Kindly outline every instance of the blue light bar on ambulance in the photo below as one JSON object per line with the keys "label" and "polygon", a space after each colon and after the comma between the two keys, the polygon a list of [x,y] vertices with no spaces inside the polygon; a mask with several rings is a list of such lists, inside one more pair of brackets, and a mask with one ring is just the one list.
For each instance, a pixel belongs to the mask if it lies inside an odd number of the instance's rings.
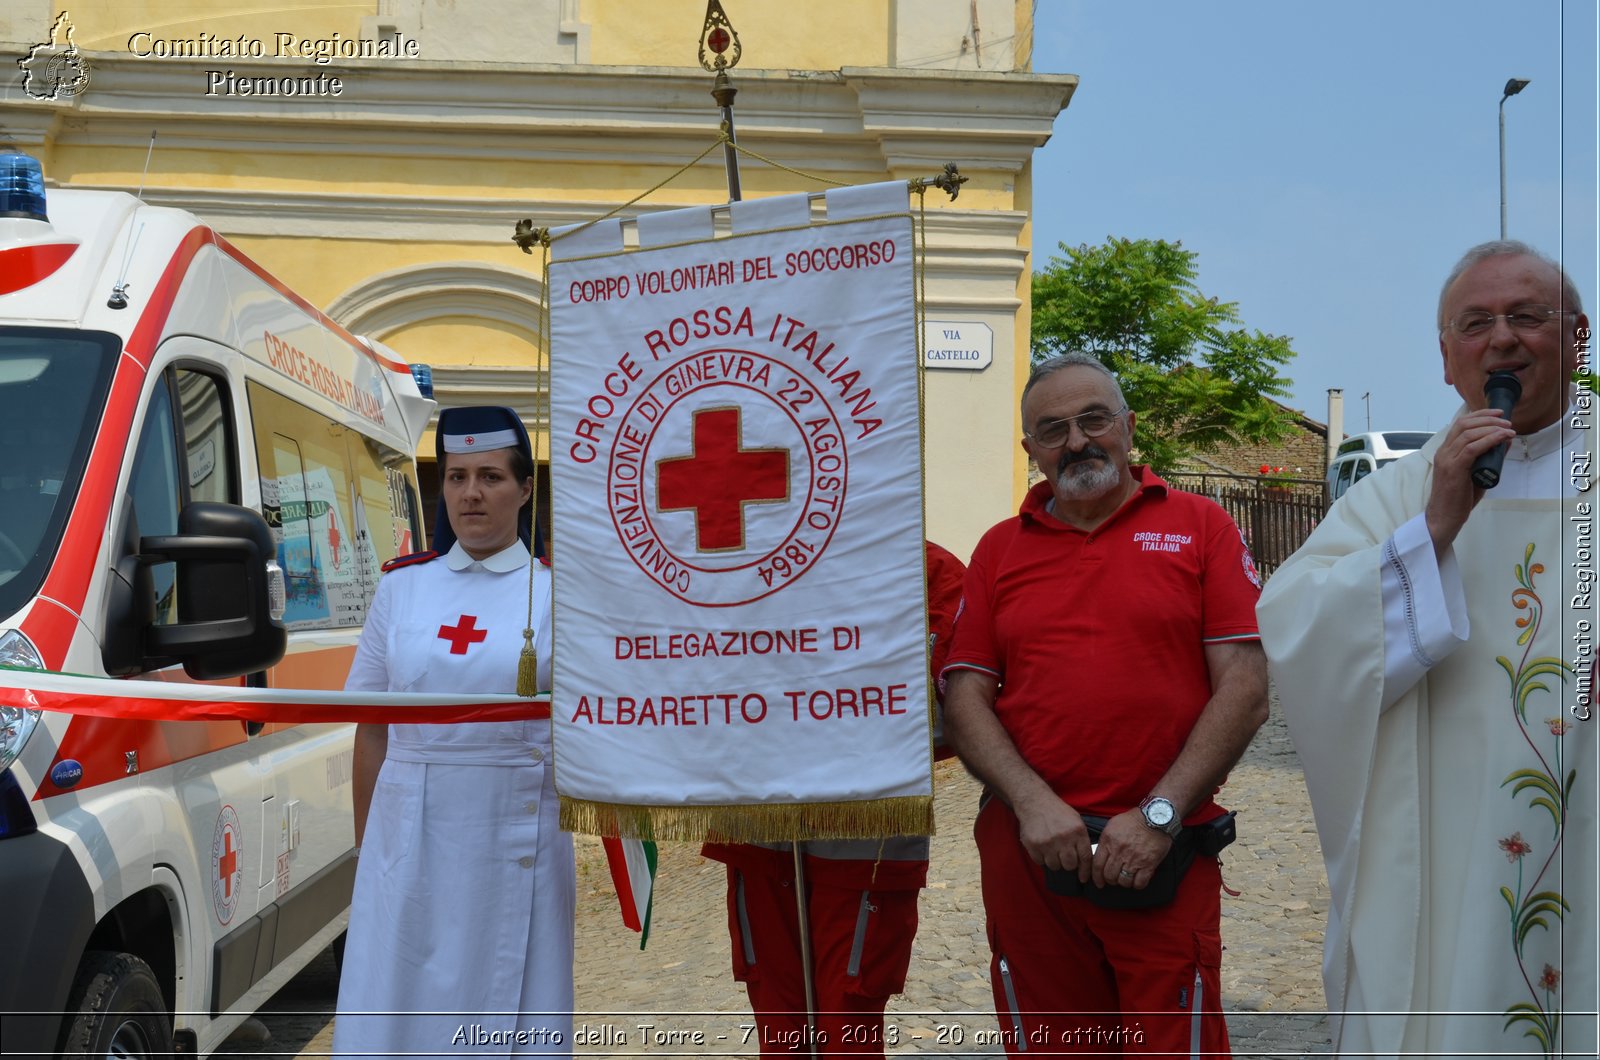
{"label": "blue light bar on ambulance", "polygon": [[30,156],[18,153],[0,154],[0,217],[19,217],[47,221],[46,206],[42,168],[39,162]]}
{"label": "blue light bar on ambulance", "polygon": [[412,363],[409,367],[414,380],[422,397],[430,399],[434,397],[433,381],[430,366],[423,363]]}

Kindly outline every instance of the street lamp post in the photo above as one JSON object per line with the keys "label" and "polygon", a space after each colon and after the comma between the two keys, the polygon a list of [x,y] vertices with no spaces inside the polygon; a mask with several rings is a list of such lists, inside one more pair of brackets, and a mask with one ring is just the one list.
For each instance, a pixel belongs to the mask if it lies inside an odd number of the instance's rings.
{"label": "street lamp post", "polygon": [[1506,83],[1499,105],[1499,154],[1500,176],[1500,239],[1505,240],[1507,235],[1506,214],[1506,165],[1504,103],[1510,97],[1519,93],[1531,82],[1527,79],[1510,78]]}

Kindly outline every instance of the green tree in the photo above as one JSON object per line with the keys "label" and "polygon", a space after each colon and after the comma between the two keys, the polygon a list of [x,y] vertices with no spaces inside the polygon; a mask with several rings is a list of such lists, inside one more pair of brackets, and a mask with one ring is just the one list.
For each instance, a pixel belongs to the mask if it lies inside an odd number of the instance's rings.
{"label": "green tree", "polygon": [[1288,438],[1293,417],[1272,400],[1287,397],[1290,380],[1279,371],[1295,355],[1288,338],[1242,328],[1237,305],[1204,296],[1195,285],[1197,254],[1174,242],[1110,238],[1103,245],[1059,246],[1062,252],[1032,278],[1032,354],[1035,361],[1076,349],[1096,356],[1118,376],[1129,405],[1138,415],[1135,443],[1140,459],[1164,475],[1188,457],[1236,444],[1272,444]]}

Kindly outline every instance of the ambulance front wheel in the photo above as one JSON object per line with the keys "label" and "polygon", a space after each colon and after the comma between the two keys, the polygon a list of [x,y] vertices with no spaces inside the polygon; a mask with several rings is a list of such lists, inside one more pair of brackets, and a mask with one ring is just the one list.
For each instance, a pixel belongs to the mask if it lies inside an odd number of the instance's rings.
{"label": "ambulance front wheel", "polygon": [[173,1049],[172,1021],[158,981],[145,961],[126,953],[97,951],[86,954],[67,1005],[67,1023],[59,1052],[63,1060],[84,1060],[117,1057],[142,1058],[170,1057]]}

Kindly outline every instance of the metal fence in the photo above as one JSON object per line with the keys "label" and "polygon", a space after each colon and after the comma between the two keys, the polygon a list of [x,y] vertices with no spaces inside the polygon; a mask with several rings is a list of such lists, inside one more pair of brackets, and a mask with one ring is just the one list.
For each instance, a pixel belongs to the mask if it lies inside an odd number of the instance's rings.
{"label": "metal fence", "polygon": [[1170,475],[1167,480],[1175,487],[1209,497],[1225,509],[1245,533],[1262,576],[1268,577],[1299,547],[1321,519],[1327,507],[1324,483],[1320,480],[1206,473]]}

